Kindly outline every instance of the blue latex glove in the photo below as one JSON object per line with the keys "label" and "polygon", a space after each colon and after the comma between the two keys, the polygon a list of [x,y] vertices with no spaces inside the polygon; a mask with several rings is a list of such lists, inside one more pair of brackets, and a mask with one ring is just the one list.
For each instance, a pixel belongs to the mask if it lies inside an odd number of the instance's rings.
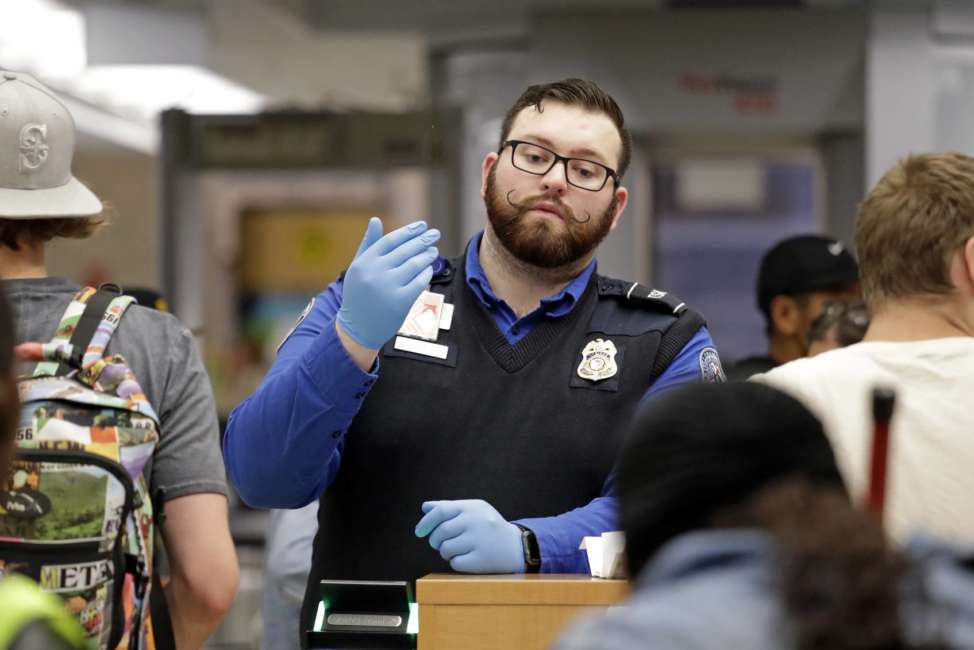
{"label": "blue latex glove", "polygon": [[434,244],[440,239],[440,231],[433,229],[428,231],[425,222],[415,222],[383,236],[382,221],[374,216],[369,222],[362,242],[344,277],[342,305],[337,315],[337,322],[348,336],[366,348],[379,349],[400,329],[412,305],[431,280],[433,272],[432,265],[439,253]]}
{"label": "blue latex glove", "polygon": [[429,543],[450,565],[454,571],[469,573],[523,573],[525,569],[521,529],[508,522],[489,504],[482,500],[455,500],[451,501],[430,501],[422,504],[422,509],[425,514],[416,526],[415,533],[417,537],[429,536]]}

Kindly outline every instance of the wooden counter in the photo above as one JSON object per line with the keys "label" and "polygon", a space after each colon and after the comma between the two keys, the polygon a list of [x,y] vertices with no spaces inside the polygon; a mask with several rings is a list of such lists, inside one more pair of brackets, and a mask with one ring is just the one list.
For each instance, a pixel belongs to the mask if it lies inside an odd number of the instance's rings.
{"label": "wooden counter", "polygon": [[546,650],[557,638],[567,624],[581,614],[603,610],[622,601],[628,593],[628,582],[621,580],[602,580],[579,575],[532,574],[528,575],[493,575],[431,574],[417,581],[417,601],[419,605],[419,650]]}

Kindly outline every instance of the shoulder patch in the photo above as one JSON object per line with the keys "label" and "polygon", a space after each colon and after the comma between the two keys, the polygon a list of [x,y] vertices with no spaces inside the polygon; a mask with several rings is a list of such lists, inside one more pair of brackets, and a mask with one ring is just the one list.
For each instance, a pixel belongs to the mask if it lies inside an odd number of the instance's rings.
{"label": "shoulder patch", "polygon": [[726,381],[726,376],[723,370],[717,350],[712,347],[707,347],[700,351],[699,360],[702,381],[706,383],[722,383]]}
{"label": "shoulder patch", "polygon": [[279,352],[281,348],[312,311],[315,305],[317,296],[314,296],[305,307],[295,323],[283,338],[277,347],[276,352]]}

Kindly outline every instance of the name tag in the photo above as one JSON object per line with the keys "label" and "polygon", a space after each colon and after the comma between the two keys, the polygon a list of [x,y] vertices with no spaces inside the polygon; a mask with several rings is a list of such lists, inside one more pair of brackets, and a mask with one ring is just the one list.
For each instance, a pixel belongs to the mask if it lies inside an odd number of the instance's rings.
{"label": "name tag", "polygon": [[399,350],[446,360],[450,349],[444,345],[401,336],[397,336],[394,343],[394,348]]}

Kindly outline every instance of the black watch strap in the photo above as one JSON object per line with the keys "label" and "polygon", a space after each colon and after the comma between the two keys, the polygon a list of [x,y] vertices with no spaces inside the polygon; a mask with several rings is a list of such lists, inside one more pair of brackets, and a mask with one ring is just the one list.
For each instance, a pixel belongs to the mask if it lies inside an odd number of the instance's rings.
{"label": "black watch strap", "polygon": [[525,573],[538,573],[540,569],[541,563],[540,551],[536,536],[533,531],[523,526],[518,525],[522,534],[522,546],[524,555],[525,569]]}

